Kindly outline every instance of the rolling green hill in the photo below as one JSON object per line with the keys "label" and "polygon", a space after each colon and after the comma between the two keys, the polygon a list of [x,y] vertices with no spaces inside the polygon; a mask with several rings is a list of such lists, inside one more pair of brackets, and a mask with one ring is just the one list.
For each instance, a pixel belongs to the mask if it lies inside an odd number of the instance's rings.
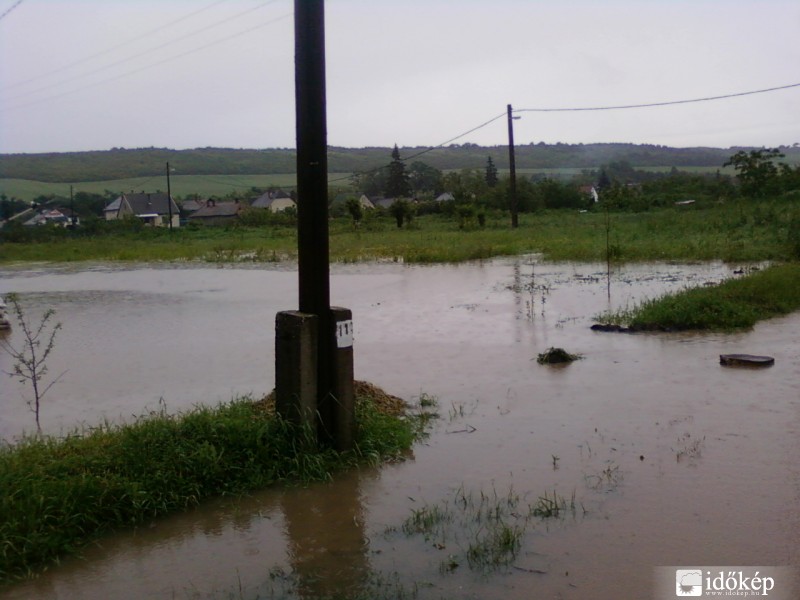
{"label": "rolling green hill", "polygon": [[[172,150],[164,148],[147,148],[133,149],[116,148],[106,151],[36,154],[0,154],[0,192],[8,197],[28,201],[38,196],[53,194],[68,197],[70,183],[79,191],[98,193],[147,189],[166,191],[166,162],[174,169],[171,178],[173,195],[181,197],[196,194],[203,196],[222,195],[238,190],[244,192],[253,187],[292,187],[295,183],[295,150],[286,148],[254,149],[200,148],[188,150]],[[521,174],[541,173],[569,175],[617,161],[624,161],[640,169],[667,170],[672,167],[699,172],[717,170],[738,148],[672,148],[664,146],[627,144],[539,144],[516,146],[516,166]],[[430,149],[423,147],[401,147],[401,156],[412,162],[419,160],[441,170],[483,169],[490,155],[501,172],[509,167],[507,146],[483,146],[464,144]],[[387,147],[352,148],[331,147],[329,151],[329,170],[337,185],[346,187],[348,174],[384,166],[390,161],[391,149]],[[800,147],[781,147],[789,164],[800,164]]]}
{"label": "rolling green hill", "polygon": [[[164,175],[167,161],[178,175],[257,175],[294,173],[296,156],[294,149],[265,149],[259,150],[212,148],[173,150],[162,148],[141,148],[86,152],[38,154],[0,154],[0,177],[62,183],[113,180]],[[625,161],[637,167],[719,167],[739,148],[673,148],[662,146],[626,144],[531,144],[516,146],[516,165],[522,169],[567,168],[595,168],[613,161]],[[484,167],[489,155],[500,169],[508,166],[507,146],[483,146],[464,144],[432,149],[416,159],[442,170]],[[355,148],[331,147],[329,151],[329,171],[343,173],[368,170],[387,164],[390,160],[391,149],[387,147]],[[800,162],[800,148],[782,148],[789,162]],[[422,147],[401,148],[401,157],[411,157],[429,149]]]}

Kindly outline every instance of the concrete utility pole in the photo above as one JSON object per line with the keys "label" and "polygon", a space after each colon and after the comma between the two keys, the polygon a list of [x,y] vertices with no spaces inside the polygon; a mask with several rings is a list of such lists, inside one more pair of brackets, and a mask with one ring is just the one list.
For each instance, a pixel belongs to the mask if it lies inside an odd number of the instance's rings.
{"label": "concrete utility pole", "polygon": [[299,311],[281,311],[276,318],[276,410],[284,417],[303,426],[315,426],[320,441],[344,450],[353,446],[355,428],[352,347],[352,316],[350,310],[330,307],[327,154],[324,7],[324,0],[295,0],[295,68],[296,102],[298,231]]}
{"label": "concrete utility pole", "polygon": [[319,0],[295,0],[295,53],[297,168],[299,288],[299,311],[318,315],[323,330],[330,306],[329,277],[329,243],[327,193],[327,143],[324,14],[323,2]]}
{"label": "concrete utility pole", "polygon": [[508,103],[507,108],[508,126],[509,148],[510,182],[510,200],[511,222],[512,228],[518,228],[518,205],[516,185],[515,151],[514,147],[513,126],[513,121],[515,117],[512,116],[512,105]]}
{"label": "concrete utility pole", "polygon": [[70,218],[70,229],[74,229],[76,225],[76,220],[74,208],[74,202],[73,187],[71,184],[70,189],[70,213],[71,211]]}

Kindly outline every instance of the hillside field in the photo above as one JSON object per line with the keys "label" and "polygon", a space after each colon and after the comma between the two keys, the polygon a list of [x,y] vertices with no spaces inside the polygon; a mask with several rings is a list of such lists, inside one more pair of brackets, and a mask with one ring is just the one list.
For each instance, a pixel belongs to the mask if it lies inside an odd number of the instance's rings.
{"label": "hillside field", "polygon": [[[69,183],[39,181],[11,178],[0,178],[0,194],[29,202],[42,195],[54,195],[68,198],[71,184],[75,193],[82,192],[103,194],[108,190],[116,194],[127,191],[165,192],[167,185],[165,175],[100,181],[88,181]],[[292,173],[246,175],[187,175],[173,174],[170,179],[172,196],[181,199],[196,195],[202,198],[216,196],[221,197],[233,192],[247,193],[252,187],[263,189],[274,187],[290,190],[296,186],[296,175]],[[576,167],[568,168],[517,168],[517,175],[524,178],[539,173],[558,178],[568,178],[581,173],[583,169]],[[349,190],[351,173],[332,173],[328,175],[332,189]],[[713,173],[717,171],[731,175],[735,174],[733,167],[722,168],[695,166],[684,166],[677,169],[692,173]],[[651,167],[639,167],[640,170],[665,173],[673,167],[655,166]],[[508,175],[508,169],[498,169],[500,175]]]}
{"label": "hillside field", "polygon": [[[167,184],[165,176],[158,177],[141,177],[103,181],[76,182],[72,184],[35,181],[20,179],[0,179],[0,193],[29,202],[41,195],[55,195],[68,198],[71,184],[74,192],[84,192],[102,194],[107,190],[116,193],[135,191],[156,192],[166,192]],[[172,197],[181,198],[197,195],[204,199],[213,196],[223,196],[235,191],[246,192],[254,187],[264,189],[271,187],[290,189],[296,185],[296,176],[293,172],[285,174],[251,175],[172,175],[170,179]],[[329,180],[349,178],[349,173],[329,173]],[[349,185],[346,179],[339,182],[339,185]]]}

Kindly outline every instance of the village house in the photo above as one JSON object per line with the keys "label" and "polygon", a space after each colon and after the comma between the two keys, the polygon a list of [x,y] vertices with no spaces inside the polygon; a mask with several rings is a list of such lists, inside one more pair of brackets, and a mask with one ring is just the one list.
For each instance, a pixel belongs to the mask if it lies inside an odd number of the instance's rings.
{"label": "village house", "polygon": [[374,197],[368,199],[372,204],[376,208],[382,208],[387,209],[398,199],[394,198]]}
{"label": "village house", "polygon": [[296,203],[287,193],[281,190],[269,191],[255,199],[251,206],[255,209],[268,209],[273,213],[282,211],[288,208],[296,208]]}
{"label": "village house", "polygon": [[357,199],[352,193],[345,193],[343,192],[336,195],[332,201],[330,202],[329,209],[341,211],[343,212],[347,210],[346,205],[347,207],[348,202],[354,199],[358,201],[363,210],[373,210],[375,207],[371,200],[365,194],[361,194]]}
{"label": "village house", "polygon": [[249,208],[247,204],[238,201],[232,202],[218,202],[213,199],[209,199],[203,207],[195,211],[188,216],[188,221],[192,223],[201,223],[209,225],[227,225],[237,220],[241,212]]}
{"label": "village house", "polygon": [[67,208],[55,208],[43,210],[30,219],[22,223],[27,226],[48,225],[55,225],[65,227],[69,227],[73,218],[75,226],[79,225],[79,217]]}
{"label": "village house", "polygon": [[599,202],[599,195],[595,186],[591,185],[583,185],[579,187],[579,192],[589,199],[594,203]]}
{"label": "village house", "polygon": [[374,203],[372,202],[366,194],[362,194],[359,199],[359,202],[363,210],[364,209],[374,209],[375,207]]}
{"label": "village house", "polygon": [[180,210],[174,200],[165,193],[132,193],[126,194],[124,193],[104,208],[104,214],[105,220],[115,220],[127,217],[133,217],[141,219],[148,225],[158,227],[165,227],[170,225],[170,214],[172,221],[172,227],[180,227]]}
{"label": "village house", "polygon": [[438,196],[433,200],[436,202],[444,202],[452,201],[456,200],[452,193],[448,192],[444,192]]}

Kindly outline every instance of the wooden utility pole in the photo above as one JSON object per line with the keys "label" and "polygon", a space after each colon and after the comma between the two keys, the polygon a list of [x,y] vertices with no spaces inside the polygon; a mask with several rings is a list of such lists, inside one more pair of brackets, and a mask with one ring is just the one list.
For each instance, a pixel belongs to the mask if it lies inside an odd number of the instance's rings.
{"label": "wooden utility pole", "polygon": [[518,228],[518,205],[516,185],[515,150],[514,145],[513,126],[512,105],[508,103],[507,107],[509,150],[510,180],[510,200],[511,222],[512,228]]}

